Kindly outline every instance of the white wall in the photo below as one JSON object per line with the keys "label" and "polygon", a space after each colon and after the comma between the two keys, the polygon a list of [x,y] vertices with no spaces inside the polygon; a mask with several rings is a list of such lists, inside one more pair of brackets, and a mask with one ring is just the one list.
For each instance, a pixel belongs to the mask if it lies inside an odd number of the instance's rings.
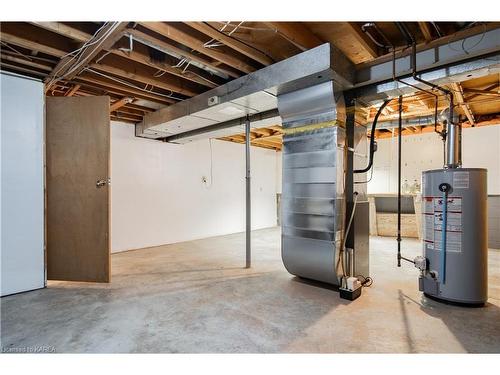
{"label": "white wall", "polygon": [[1,73],[0,78],[1,96],[1,197],[0,201],[1,215],[0,235],[1,271],[1,296],[45,287],[44,247],[44,102],[43,82]]}
{"label": "white wall", "polygon": [[[464,167],[479,167],[488,169],[488,194],[500,194],[500,125],[463,129],[463,149],[462,158]],[[441,139],[434,132],[419,135],[404,136],[402,148],[402,182],[407,179],[410,185],[415,179],[420,182],[422,171],[432,169],[443,168],[443,148]],[[373,177],[368,186],[368,193],[397,193],[397,137],[387,139],[379,139],[378,144],[378,150],[375,154]]]}
{"label": "white wall", "polygon": [[[210,145],[207,139],[184,145],[176,145],[135,137],[133,125],[111,122],[112,252],[178,242],[244,231],[245,225],[245,160],[244,145],[212,139],[213,181],[210,187]],[[274,151],[251,147],[252,186],[252,230],[276,225],[276,157]],[[208,184],[202,184],[202,176],[207,176]]]}

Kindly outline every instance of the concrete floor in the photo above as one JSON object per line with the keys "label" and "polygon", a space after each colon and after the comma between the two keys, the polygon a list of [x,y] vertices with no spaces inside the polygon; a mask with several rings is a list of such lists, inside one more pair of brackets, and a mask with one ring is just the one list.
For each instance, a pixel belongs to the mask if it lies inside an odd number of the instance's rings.
{"label": "concrete floor", "polygon": [[[49,282],[49,288],[1,298],[1,345],[4,351],[14,348],[49,346],[57,352],[369,352],[500,352],[500,250],[490,250],[489,301],[485,308],[466,308],[446,305],[424,298],[417,289],[417,271],[411,265],[395,266],[396,240],[389,238],[375,237],[371,239],[371,263],[374,286],[363,290],[362,298],[352,302],[339,299],[338,292],[302,281],[286,272],[280,260],[280,233],[278,227],[253,232],[253,268],[249,270],[241,268],[244,263],[244,234],[237,234],[122,253],[112,256],[113,281],[110,285],[58,282]],[[412,256],[420,253],[419,241],[404,240],[405,255]]]}

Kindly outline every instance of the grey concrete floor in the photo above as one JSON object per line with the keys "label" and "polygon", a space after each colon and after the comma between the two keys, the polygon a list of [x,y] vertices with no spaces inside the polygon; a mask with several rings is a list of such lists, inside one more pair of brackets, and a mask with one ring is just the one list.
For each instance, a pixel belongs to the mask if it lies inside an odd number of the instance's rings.
{"label": "grey concrete floor", "polygon": [[[253,268],[244,270],[244,234],[237,234],[121,253],[112,256],[112,283],[107,285],[86,283],[49,282],[48,288],[1,298],[1,345],[3,349],[42,346],[51,346],[57,352],[360,352],[500,352],[500,250],[489,250],[489,300],[485,308],[468,308],[446,305],[425,298],[417,289],[417,271],[409,264],[396,268],[396,240],[389,238],[375,237],[371,239],[371,273],[375,281],[372,287],[364,289],[362,297],[352,302],[341,300],[337,292],[296,278],[286,272],[280,260],[280,232],[277,227],[253,232]],[[407,239],[403,243],[405,255],[412,256],[420,253],[419,241]]]}

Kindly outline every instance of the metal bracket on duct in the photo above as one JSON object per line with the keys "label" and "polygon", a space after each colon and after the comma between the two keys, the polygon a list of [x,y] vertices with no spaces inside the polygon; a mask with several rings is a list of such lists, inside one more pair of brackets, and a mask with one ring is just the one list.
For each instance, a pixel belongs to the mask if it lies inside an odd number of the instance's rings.
{"label": "metal bracket on duct", "polygon": [[277,110],[277,95],[333,80],[346,87],[351,87],[354,77],[354,68],[351,62],[337,49],[332,45],[327,43],[239,78],[192,98],[183,101],[144,116],[143,122],[136,125],[136,136],[164,140],[177,143],[184,143],[197,139],[198,129],[205,133],[204,137],[219,137],[241,131],[242,121],[247,115],[251,115],[252,127],[256,127],[282,123]]}

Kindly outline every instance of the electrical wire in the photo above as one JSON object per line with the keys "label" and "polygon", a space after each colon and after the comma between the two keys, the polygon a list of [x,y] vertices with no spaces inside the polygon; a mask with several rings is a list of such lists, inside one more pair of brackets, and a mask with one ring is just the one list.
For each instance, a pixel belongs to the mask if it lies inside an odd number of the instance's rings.
{"label": "electrical wire", "polygon": [[213,155],[212,142],[212,138],[209,138],[210,157],[210,185],[206,185],[207,189],[211,189],[211,188],[213,184]]}
{"label": "electrical wire", "polygon": [[[61,62],[65,57],[71,56],[71,58],[62,65],[57,71],[53,73],[52,78],[46,86],[48,90],[56,82],[61,79],[63,79],[78,69],[86,63],[84,61],[80,61],[86,50],[91,46],[97,44],[102,44],[107,37],[119,26],[119,22],[114,22],[112,26],[104,33],[100,36],[97,39],[93,40],[98,34],[101,30],[110,23],[106,22],[94,33],[90,39],[77,49],[62,56],[60,60]],[[62,75],[58,76],[59,72],[71,64],[73,65]],[[72,61],[76,59],[76,63]]]}
{"label": "electrical wire", "polygon": [[354,216],[357,203],[358,196],[358,192],[354,192],[354,198],[353,207],[349,221],[345,231],[344,235],[339,254],[339,258],[341,262],[342,270],[342,274],[344,279],[346,278],[346,274],[345,269],[346,269],[345,260],[345,250],[347,239],[350,229]]}
{"label": "electrical wire", "polygon": [[0,43],[13,51],[17,54],[24,57],[29,60],[32,61],[32,57],[30,57],[22,53],[13,47],[6,43],[2,41],[0,41]]}
{"label": "electrical wire", "polygon": [[373,280],[372,278],[368,276],[366,277],[362,275],[357,275],[356,278],[362,278],[363,280],[361,282],[362,286],[365,287],[369,287],[373,284]]}
{"label": "electrical wire", "polygon": [[219,33],[220,33],[247,46],[248,47],[253,49],[263,54],[267,57],[273,62],[275,62],[274,58],[267,53],[267,52],[247,43],[244,41],[231,35],[232,33],[227,34],[218,29],[206,22],[203,23],[208,26]]}
{"label": "electrical wire", "polygon": [[[93,38],[105,27],[107,23],[104,23],[92,36],[91,38],[80,47],[79,48],[64,55],[60,58],[61,62],[64,58],[74,54],[78,54],[79,52],[84,50],[87,47],[93,44],[94,44]],[[54,73],[52,78],[47,85],[48,89],[53,84],[58,81],[57,80],[65,78],[63,77],[65,76],[57,77],[58,73],[67,66],[75,59],[77,55],[74,55]],[[69,72],[66,72],[66,77],[68,73]],[[78,59],[77,62],[79,61]]]}
{"label": "electrical wire", "polygon": [[[259,31],[265,31],[272,32],[276,33],[276,30],[269,28],[260,27],[246,26],[242,26],[244,25],[238,27],[241,29],[245,29]],[[224,22],[220,21],[213,21],[213,22],[230,26],[234,27],[237,26],[227,22],[231,22],[230,21]]]}
{"label": "electrical wire", "polygon": [[[487,30],[487,25],[483,23],[483,32],[479,40],[472,46],[467,49],[465,47],[466,40],[470,38],[478,35],[474,35],[468,36],[462,39],[461,46],[461,50],[452,47],[451,44],[457,40],[449,40],[447,44],[450,49],[456,52],[463,52],[468,55],[472,52],[472,50],[478,46],[483,40]],[[474,21],[473,23],[468,25],[461,30],[459,31],[462,31],[470,28],[474,25]]]}
{"label": "electrical wire", "polygon": [[[153,88],[149,89],[146,88],[150,86],[147,83],[144,88],[133,84],[129,82],[114,77],[100,72],[91,68],[86,67],[83,71],[88,71],[106,78],[112,80],[139,90],[172,99],[181,101],[183,99],[176,97],[171,94],[165,94],[154,91],[153,92]],[[172,90],[171,93],[173,93]]]}

